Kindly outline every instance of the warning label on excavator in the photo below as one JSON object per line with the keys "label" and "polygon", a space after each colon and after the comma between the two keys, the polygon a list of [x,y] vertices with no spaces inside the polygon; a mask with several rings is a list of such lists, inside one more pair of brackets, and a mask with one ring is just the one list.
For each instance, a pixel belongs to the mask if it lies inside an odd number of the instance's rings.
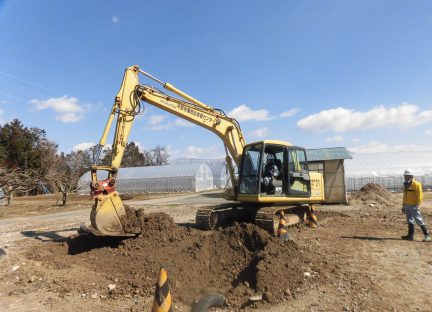
{"label": "warning label on excavator", "polygon": [[168,101],[162,99],[161,101],[160,99],[160,103],[166,106],[168,106],[172,109],[177,109],[177,107],[173,104]]}
{"label": "warning label on excavator", "polygon": [[321,180],[319,179],[311,179],[311,196],[320,196],[322,195],[321,186]]}
{"label": "warning label on excavator", "polygon": [[204,114],[189,107],[183,104],[178,104],[178,109],[179,109],[195,116],[201,119],[205,122],[213,122],[214,124],[215,120],[214,119]]}

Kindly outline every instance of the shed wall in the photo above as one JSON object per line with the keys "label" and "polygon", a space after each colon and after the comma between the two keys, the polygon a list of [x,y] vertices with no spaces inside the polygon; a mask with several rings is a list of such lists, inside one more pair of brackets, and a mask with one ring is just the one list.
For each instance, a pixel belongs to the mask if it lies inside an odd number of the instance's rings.
{"label": "shed wall", "polygon": [[324,162],[324,175],[325,193],[326,203],[347,203],[345,180],[344,161],[342,160],[328,160]]}
{"label": "shed wall", "polygon": [[344,164],[344,160],[327,160],[323,161],[314,161],[309,164],[309,170],[322,173],[324,178],[325,195],[326,203],[347,203],[345,177]]}

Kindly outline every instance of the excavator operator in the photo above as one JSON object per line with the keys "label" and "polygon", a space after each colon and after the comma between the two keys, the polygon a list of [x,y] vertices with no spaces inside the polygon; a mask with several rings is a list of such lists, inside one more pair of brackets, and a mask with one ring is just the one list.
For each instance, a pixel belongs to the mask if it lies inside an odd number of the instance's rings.
{"label": "excavator operator", "polygon": [[270,194],[274,194],[275,192],[275,187],[273,183],[273,179],[280,179],[281,177],[280,171],[275,163],[274,155],[272,154],[267,154],[266,157],[266,165],[264,166],[263,175],[263,179],[262,192],[265,193]]}

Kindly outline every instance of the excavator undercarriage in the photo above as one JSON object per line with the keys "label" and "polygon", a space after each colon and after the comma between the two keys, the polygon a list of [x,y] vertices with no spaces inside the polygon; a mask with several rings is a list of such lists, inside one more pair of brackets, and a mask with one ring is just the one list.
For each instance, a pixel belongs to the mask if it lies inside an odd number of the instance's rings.
{"label": "excavator undercarriage", "polygon": [[195,222],[197,227],[204,230],[211,230],[219,227],[223,227],[231,224],[234,222],[251,222],[266,230],[271,234],[276,235],[278,230],[280,215],[283,211],[287,226],[293,226],[305,221],[306,222],[309,205],[287,206],[274,205],[270,206],[265,206],[249,204],[245,204],[225,204],[215,207],[208,207],[202,208],[197,211]]}

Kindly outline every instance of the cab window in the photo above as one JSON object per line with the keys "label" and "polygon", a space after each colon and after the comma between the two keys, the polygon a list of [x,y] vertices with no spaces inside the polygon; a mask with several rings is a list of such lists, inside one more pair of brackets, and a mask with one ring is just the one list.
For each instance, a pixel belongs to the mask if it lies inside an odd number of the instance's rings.
{"label": "cab window", "polygon": [[289,149],[288,156],[288,165],[289,175],[288,180],[289,190],[289,194],[294,195],[310,195],[310,178],[306,158],[306,154],[305,150],[301,149]]}
{"label": "cab window", "polygon": [[239,192],[243,194],[257,194],[258,192],[257,187],[258,189],[258,178],[261,155],[261,149],[262,145],[255,145],[246,147],[243,157],[241,172],[241,178],[240,183]]}

